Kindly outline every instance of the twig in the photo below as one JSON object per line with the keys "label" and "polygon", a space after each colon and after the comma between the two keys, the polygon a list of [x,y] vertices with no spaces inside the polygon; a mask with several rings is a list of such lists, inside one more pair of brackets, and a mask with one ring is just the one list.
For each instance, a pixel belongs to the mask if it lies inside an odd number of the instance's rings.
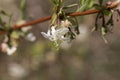
{"label": "twig", "polygon": [[[45,17],[35,20],[28,22],[25,23],[21,25],[14,25],[13,28],[14,30],[18,29],[32,25],[33,25],[44,22],[50,20],[52,16],[48,16],[46,17]],[[80,16],[92,14],[98,13],[101,11],[99,10],[87,10],[89,11],[81,12],[76,12],[68,13],[65,15],[73,17],[76,16]],[[113,3],[109,6],[105,7],[107,9],[112,9],[117,7],[120,3],[120,2],[116,1],[115,2],[111,2]],[[0,34],[4,34],[6,32],[2,32],[1,30]]]}

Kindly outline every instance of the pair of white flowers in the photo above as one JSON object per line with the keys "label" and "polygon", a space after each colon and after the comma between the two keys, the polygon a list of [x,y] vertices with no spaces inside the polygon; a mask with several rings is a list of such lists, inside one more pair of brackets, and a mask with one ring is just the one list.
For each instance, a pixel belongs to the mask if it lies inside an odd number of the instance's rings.
{"label": "pair of white flowers", "polygon": [[4,52],[8,54],[9,55],[11,55],[16,52],[17,48],[17,46],[15,46],[9,47],[7,43],[2,43],[1,46],[2,52]]}
{"label": "pair of white flowers", "polygon": [[55,30],[56,26],[52,26],[51,29],[49,29],[47,33],[43,32],[40,33],[43,35],[43,36],[51,41],[57,42],[58,40],[65,41],[70,39],[66,37],[65,38],[65,33],[66,35],[69,31],[69,29],[65,27],[61,27],[61,28],[56,29]]}

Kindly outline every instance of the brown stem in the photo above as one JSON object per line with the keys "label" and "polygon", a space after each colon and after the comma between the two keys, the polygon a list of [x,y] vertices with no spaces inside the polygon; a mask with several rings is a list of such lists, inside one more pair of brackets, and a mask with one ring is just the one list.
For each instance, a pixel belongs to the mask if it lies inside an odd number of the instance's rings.
{"label": "brown stem", "polygon": [[16,25],[12,28],[15,30],[20,28],[25,27],[32,25],[33,25],[44,22],[51,19],[51,16],[46,16],[48,17],[39,18],[41,19],[34,20],[30,22],[27,22],[21,25]]}
{"label": "brown stem", "polygon": [[[46,17],[45,17],[35,20],[28,22],[25,23],[21,25],[14,25],[13,28],[14,30],[18,29],[32,25],[33,25],[44,22],[50,20],[52,16],[48,16]],[[99,11],[101,10],[87,10],[89,11],[81,12],[77,12],[67,13],[66,15],[73,17],[76,16],[80,16],[92,14],[101,12]],[[117,7],[120,3],[120,2],[114,1],[116,2],[114,2],[109,6],[106,7],[106,9],[112,9]],[[0,34],[4,34],[6,32],[0,32]]]}

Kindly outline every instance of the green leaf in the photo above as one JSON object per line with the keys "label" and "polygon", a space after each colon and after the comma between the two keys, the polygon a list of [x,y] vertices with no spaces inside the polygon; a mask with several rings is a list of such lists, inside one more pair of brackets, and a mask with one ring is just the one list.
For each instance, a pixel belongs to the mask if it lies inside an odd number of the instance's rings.
{"label": "green leaf", "polygon": [[52,0],[52,2],[54,5],[58,5],[59,4],[58,0]]}
{"label": "green leaf", "polygon": [[89,8],[91,8],[93,5],[94,1],[93,0],[89,0],[87,1],[88,7]]}
{"label": "green leaf", "polygon": [[57,18],[57,14],[55,13],[54,13],[51,20],[51,24],[52,26],[55,22]]}
{"label": "green leaf", "polygon": [[102,10],[102,7],[98,4],[97,4],[92,5],[96,8],[94,9],[101,10]]}
{"label": "green leaf", "polygon": [[21,14],[20,19],[25,19],[24,13],[26,8],[26,0],[21,0],[20,6]]}
{"label": "green leaf", "polygon": [[106,34],[106,28],[102,27],[101,29],[101,33],[104,37]]}
{"label": "green leaf", "polygon": [[84,5],[84,4],[86,0],[80,0],[80,5]]}
{"label": "green leaf", "polygon": [[63,7],[63,9],[66,9],[74,7],[78,5],[79,4],[73,4]]}
{"label": "green leaf", "polygon": [[111,11],[107,10],[103,10],[103,12],[106,16],[110,16],[111,15]]}
{"label": "green leaf", "polygon": [[21,0],[20,7],[21,11],[23,12],[25,10],[26,4],[26,0]]}
{"label": "green leaf", "polygon": [[76,11],[84,11],[89,9],[93,7],[93,5],[94,1],[92,0],[80,0],[80,5],[81,7]]}
{"label": "green leaf", "polygon": [[102,37],[105,43],[107,44],[108,42],[106,38],[105,39],[106,32],[106,28],[104,27],[102,27],[101,30]]}

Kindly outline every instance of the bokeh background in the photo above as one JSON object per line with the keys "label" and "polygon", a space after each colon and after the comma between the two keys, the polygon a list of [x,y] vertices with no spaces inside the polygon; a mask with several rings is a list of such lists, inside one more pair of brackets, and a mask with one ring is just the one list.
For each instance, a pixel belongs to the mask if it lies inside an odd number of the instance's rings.
{"label": "bokeh background", "polygon": [[[91,30],[94,25],[95,14],[91,15],[88,15],[83,17],[79,17],[79,22],[80,30],[81,34],[73,41],[69,44],[63,45],[63,47],[58,50],[58,51],[54,49],[55,48],[51,46],[51,42],[43,37],[40,33],[41,31],[45,31],[46,32],[49,26],[49,21],[40,24],[32,25],[34,26],[31,31],[36,36],[37,40],[34,42],[30,42],[26,40],[25,39],[25,38],[21,39],[17,52],[11,56],[8,56],[7,54],[0,52],[0,80],[119,80],[120,78],[120,33],[119,26],[120,22],[116,22],[116,20],[117,16],[115,14],[114,20],[115,24],[114,26],[113,33],[108,34],[106,37],[108,39],[109,43],[110,44],[105,44],[99,32],[91,32]],[[27,4],[25,14],[28,18],[27,17],[27,21],[29,21],[50,15],[52,10],[52,5],[50,0],[27,0]],[[0,9],[4,9],[6,12],[14,14],[13,15],[13,23],[17,21],[18,20],[20,15],[19,4],[21,0],[0,0]],[[66,4],[75,3],[73,2],[78,2],[78,0],[66,0]],[[2,34],[0,37],[2,42],[3,37]]]}

